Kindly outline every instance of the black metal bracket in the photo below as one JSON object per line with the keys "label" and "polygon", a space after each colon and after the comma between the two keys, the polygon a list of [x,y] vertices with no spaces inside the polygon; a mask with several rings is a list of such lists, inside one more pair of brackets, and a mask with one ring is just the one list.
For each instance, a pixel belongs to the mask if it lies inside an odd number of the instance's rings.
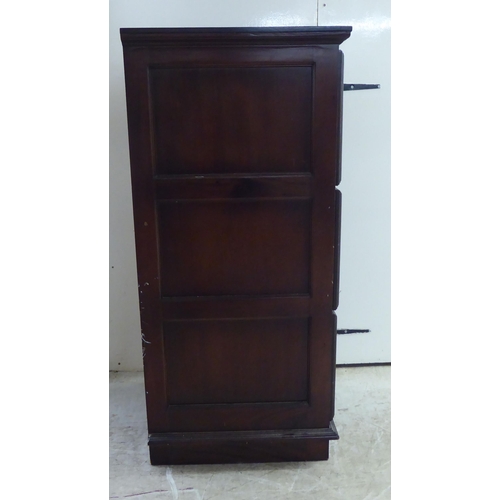
{"label": "black metal bracket", "polygon": [[337,334],[342,335],[340,334],[345,334],[364,333],[370,333],[370,330],[368,329],[340,329],[342,330],[337,330]]}
{"label": "black metal bracket", "polygon": [[380,88],[380,84],[344,84],[343,89],[345,91],[359,90],[374,89],[378,89]]}

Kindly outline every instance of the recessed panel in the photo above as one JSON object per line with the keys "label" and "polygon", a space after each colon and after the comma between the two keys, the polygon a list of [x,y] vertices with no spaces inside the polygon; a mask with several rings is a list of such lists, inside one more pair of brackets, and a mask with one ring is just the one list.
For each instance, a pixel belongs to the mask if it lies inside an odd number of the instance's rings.
{"label": "recessed panel", "polygon": [[310,202],[306,200],[250,200],[246,201],[212,201],[159,203],[158,208],[159,220],[161,287],[163,296],[261,295],[309,293],[310,276]]}
{"label": "recessed panel", "polygon": [[151,68],[149,73],[153,137],[153,154],[156,174],[203,174],[212,173],[303,172],[310,171],[312,94],[312,67],[277,67],[196,68]]}
{"label": "recessed panel", "polygon": [[306,401],[308,396],[308,318],[293,319],[228,320],[164,322],[164,330],[166,365],[167,400],[169,404],[201,404]]}

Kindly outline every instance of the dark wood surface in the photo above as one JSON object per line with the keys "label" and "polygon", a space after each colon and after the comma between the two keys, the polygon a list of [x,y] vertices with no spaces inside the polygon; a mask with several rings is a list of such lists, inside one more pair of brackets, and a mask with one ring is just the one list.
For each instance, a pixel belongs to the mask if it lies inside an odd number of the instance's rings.
{"label": "dark wood surface", "polygon": [[219,463],[236,462],[252,462],[303,461],[305,456],[310,460],[327,460],[329,453],[329,440],[338,439],[338,433],[332,421],[329,428],[268,431],[209,432],[154,434],[150,435],[151,460],[153,464]]}
{"label": "dark wood surface", "polygon": [[270,462],[297,461],[312,460],[316,461],[327,460],[329,456],[329,439],[313,439],[307,438],[294,440],[276,439],[269,438],[256,441],[211,440],[182,442],[169,442],[161,443],[149,441],[151,465],[180,464],[204,464]]}
{"label": "dark wood surface", "polygon": [[155,169],[157,174],[186,174],[296,172],[308,171],[310,166],[311,99],[303,99],[312,92],[312,66],[277,67],[269,66],[253,67],[240,67],[150,68],[149,73],[153,127]]}
{"label": "dark wood surface", "polygon": [[[141,324],[143,338],[146,397],[152,463],[203,463],[288,460],[316,460],[328,458],[328,440],[339,438],[331,429],[333,415],[336,325],[332,311],[337,307],[340,233],[340,192],[334,187],[340,182],[342,74],[342,56],[338,45],[350,35],[350,28],[191,29],[122,29],[125,69]],[[260,437],[249,441],[239,437],[250,432]],[[189,440],[178,440],[179,433],[189,433]],[[285,433],[302,437],[291,441]]]}

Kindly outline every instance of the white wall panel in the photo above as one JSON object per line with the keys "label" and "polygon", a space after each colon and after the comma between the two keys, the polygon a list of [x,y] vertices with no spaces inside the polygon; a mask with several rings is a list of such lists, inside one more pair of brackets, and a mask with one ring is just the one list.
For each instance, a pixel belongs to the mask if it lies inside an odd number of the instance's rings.
{"label": "white wall panel", "polygon": [[343,219],[340,306],[338,310],[339,328],[369,328],[370,334],[344,335],[338,338],[338,363],[389,361],[390,309],[390,90],[390,3],[386,0],[341,0],[331,3],[308,0],[207,1],[201,0],[110,0],[110,267],[110,370],[142,370],[140,330],[135,263],[135,256],[122,51],[119,35],[119,27],[180,27],[281,26],[353,25],[353,34],[342,46],[345,56],[345,80],[354,83],[381,83],[381,90],[345,92],[344,96],[343,197]]}
{"label": "white wall panel", "polygon": [[390,361],[390,155],[390,0],[337,0],[320,2],[318,13],[319,25],[349,25],[354,28],[351,37],[342,44],[341,48],[345,55],[344,78],[346,83],[378,83],[381,87],[375,90],[344,91],[343,142],[343,173],[340,188],[343,194],[340,296],[340,304],[337,312],[339,329],[370,329],[369,333],[342,335],[338,337],[337,363],[366,363]]}

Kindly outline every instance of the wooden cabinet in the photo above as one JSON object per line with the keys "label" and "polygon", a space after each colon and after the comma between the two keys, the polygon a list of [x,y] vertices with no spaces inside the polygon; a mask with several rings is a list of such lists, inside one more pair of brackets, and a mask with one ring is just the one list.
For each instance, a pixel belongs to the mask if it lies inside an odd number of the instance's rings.
{"label": "wooden cabinet", "polygon": [[339,438],[333,422],[336,330],[335,313],[338,301],[340,203],[341,109],[343,87],[341,42],[349,36],[351,27],[285,28],[121,29],[125,67],[130,152],[150,456],[153,464],[286,461],[328,459],[329,440]]}

